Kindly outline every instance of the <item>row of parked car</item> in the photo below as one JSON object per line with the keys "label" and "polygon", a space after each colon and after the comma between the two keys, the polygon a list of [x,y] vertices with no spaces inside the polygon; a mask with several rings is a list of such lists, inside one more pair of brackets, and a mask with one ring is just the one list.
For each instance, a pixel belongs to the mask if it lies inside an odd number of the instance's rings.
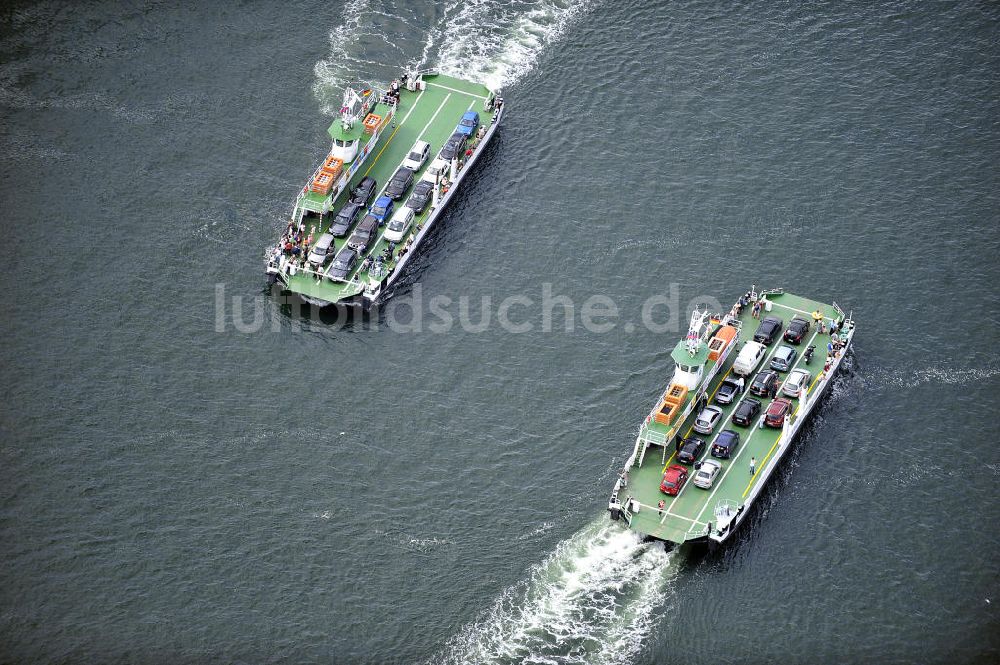
{"label": "row of parked car", "polygon": [[[795,407],[790,398],[799,398],[810,384],[813,375],[806,369],[793,369],[799,354],[793,346],[781,345],[775,351],[766,370],[759,371],[751,382],[748,391],[751,395],[764,398],[775,396],[764,413],[763,425],[780,429]],[[746,377],[756,370],[767,354],[767,347],[774,343],[783,328],[783,320],[776,316],[767,316],[760,323],[751,340],[745,343],[733,365],[733,373],[741,378],[725,378],[715,393],[714,402],[725,407],[742,395]],[[685,465],[697,465],[692,484],[703,489],[710,489],[722,469],[722,464],[714,459],[709,459],[696,464],[708,445],[706,440],[698,437],[687,437],[677,442],[676,459],[680,464],[671,465],[665,471],[660,488],[667,495],[678,495],[691,474]],[[753,397],[744,397],[737,405],[731,416],[731,423],[743,428],[753,427],[763,407],[762,401]],[[715,439],[711,448],[711,458],[727,459],[733,456],[741,440],[739,431],[725,428]],[[715,405],[707,405],[697,414],[692,430],[703,435],[711,435],[724,417],[723,409]],[[796,346],[802,343],[811,326],[809,320],[794,316],[783,336],[784,341]],[[780,372],[790,372],[782,384]],[[779,391],[784,397],[776,397]]]}
{"label": "row of parked car", "polygon": [[[430,156],[431,145],[424,141],[416,141],[405,159],[386,185],[384,194],[379,196],[354,230],[344,247],[337,252],[335,239],[346,237],[362,212],[370,205],[377,190],[376,179],[365,176],[351,192],[349,200],[335,216],[329,228],[314,245],[308,257],[309,264],[319,271],[332,257],[333,261],[326,274],[335,279],[346,279],[360,258],[378,239],[379,227],[388,224],[383,236],[389,242],[399,243],[408,234],[416,215],[423,213],[433,198],[433,190],[438,176],[445,173],[452,158],[464,151],[467,139],[474,133],[479,123],[478,113],[471,111],[464,113],[462,120],[437,157],[414,186],[414,178]],[[403,199],[412,186],[414,190],[403,207],[396,209],[395,202]]]}

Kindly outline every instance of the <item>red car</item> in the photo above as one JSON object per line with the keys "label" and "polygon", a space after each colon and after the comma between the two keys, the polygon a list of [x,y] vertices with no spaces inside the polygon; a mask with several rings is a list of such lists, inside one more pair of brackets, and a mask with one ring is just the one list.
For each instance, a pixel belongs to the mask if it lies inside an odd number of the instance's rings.
{"label": "red car", "polygon": [[764,425],[775,428],[781,428],[785,419],[792,411],[793,406],[791,400],[784,398],[779,398],[772,401],[765,414]]}
{"label": "red car", "polygon": [[660,490],[669,495],[675,496],[680,492],[688,478],[688,470],[683,466],[675,464],[668,467],[664,475],[660,486]]}

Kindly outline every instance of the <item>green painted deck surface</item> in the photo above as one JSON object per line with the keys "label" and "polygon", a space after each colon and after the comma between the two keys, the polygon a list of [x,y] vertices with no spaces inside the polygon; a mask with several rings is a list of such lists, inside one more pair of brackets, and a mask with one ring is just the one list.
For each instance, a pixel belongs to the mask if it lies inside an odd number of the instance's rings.
{"label": "green painted deck surface", "polygon": [[[353,124],[350,130],[345,131],[341,122],[339,115],[331,124],[327,131],[332,139],[349,140],[357,140],[365,138],[365,134],[363,122],[364,118],[360,118],[359,122]],[[371,109],[369,113],[377,115],[383,118],[387,117],[392,107],[378,101]],[[369,94],[374,95],[378,93],[373,92]]]}
{"label": "green painted deck surface", "polygon": [[[679,435],[704,438],[708,443],[700,460],[711,459],[711,445],[718,433],[726,429],[737,431],[742,439],[732,459],[719,461],[723,468],[711,489],[706,490],[695,486],[692,481],[694,469],[689,467],[691,475],[678,496],[671,497],[660,491],[659,486],[666,466],[674,464],[675,448],[655,446],[648,447],[641,467],[632,466],[629,470],[628,488],[622,490],[621,497],[633,496],[644,505],[632,518],[631,528],[662,539],[678,542],[706,535],[708,522],[715,522],[714,509],[719,502],[726,500],[742,505],[752,486],[761,476],[750,477],[749,460],[754,456],[758,472],[773,454],[780,430],[771,428],[739,427],[729,420],[741,398],[737,398],[729,405],[724,406],[709,402],[723,409],[724,416],[711,435],[701,435],[690,429],[698,412],[693,412],[685,422],[668,427],[652,422],[649,428],[662,433],[675,427]],[[831,318],[841,324],[843,319],[833,306],[789,294],[767,296],[773,304],[771,312],[762,312],[761,318],[769,315],[781,317],[785,329],[795,315],[812,321],[811,313],[819,308],[828,322]],[[824,367],[829,334],[819,335],[815,323],[803,342],[794,348],[800,353],[792,369],[800,368],[810,371],[813,379],[810,391],[815,387],[816,379]],[[751,339],[760,321],[753,319],[750,307],[746,307],[741,315],[742,329],[738,338],[738,347],[734,348],[708,389],[709,398],[713,398],[722,380],[731,374],[732,364],[744,342]],[[779,339],[772,343],[758,371],[769,368],[770,358],[783,341]],[[811,364],[805,365],[802,355],[810,344],[817,346]],[[772,400],[754,397],[762,402],[762,415]],[[666,501],[662,516],[655,508],[661,499]],[[752,375],[746,378],[747,397]],[[780,372],[783,382],[788,372]]]}
{"label": "green painted deck surface", "polygon": [[[426,90],[411,92],[403,89],[395,118],[396,129],[390,129],[374,148],[374,153],[354,177],[346,191],[340,195],[328,215],[324,216],[319,229],[316,225],[306,229],[317,241],[349,196],[349,192],[365,174],[377,179],[379,194],[417,139],[427,141],[432,145],[431,156],[423,168],[427,167],[452,133],[466,111],[473,110],[479,112],[481,125],[489,126],[494,114],[486,112],[484,105],[490,92],[485,86],[441,75],[425,75]],[[307,273],[299,273],[288,278],[287,289],[313,298],[334,302],[359,293],[368,281],[367,275],[355,270],[349,277],[353,283],[336,282]],[[388,243],[380,236],[378,242],[359,258],[358,266],[367,255],[379,255]],[[429,205],[425,212],[415,217],[414,225],[423,224],[430,212]],[[349,235],[335,240],[336,251],[346,246]],[[322,203],[323,196],[310,193],[310,198]],[[396,202],[397,208],[405,203],[405,198]],[[423,169],[414,178],[415,184]],[[387,267],[394,268],[394,259]],[[386,231],[384,225],[379,233]]]}

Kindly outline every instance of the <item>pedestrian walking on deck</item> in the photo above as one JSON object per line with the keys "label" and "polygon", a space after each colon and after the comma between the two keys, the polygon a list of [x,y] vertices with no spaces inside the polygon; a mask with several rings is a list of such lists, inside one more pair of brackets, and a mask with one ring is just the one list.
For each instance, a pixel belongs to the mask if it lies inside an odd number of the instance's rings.
{"label": "pedestrian walking on deck", "polygon": [[665,500],[661,499],[658,503],[658,511],[661,518],[664,514]]}
{"label": "pedestrian walking on deck", "polygon": [[756,466],[756,462],[755,457],[751,457],[751,459],[749,465],[749,469],[750,475],[751,477],[755,475]]}

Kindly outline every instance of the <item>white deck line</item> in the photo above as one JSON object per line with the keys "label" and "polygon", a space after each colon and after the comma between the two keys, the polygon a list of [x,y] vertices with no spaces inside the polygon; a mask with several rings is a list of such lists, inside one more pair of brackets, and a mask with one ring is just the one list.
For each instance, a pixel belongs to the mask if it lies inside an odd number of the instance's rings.
{"label": "white deck line", "polygon": [[[705,526],[708,524],[704,522],[678,515],[670,515],[666,510],[664,513],[659,522],[662,525],[665,521],[668,515],[687,521],[692,522],[693,524]],[[654,508],[655,511],[659,509]]]}
{"label": "white deck line", "polygon": [[784,304],[773,301],[768,301],[774,306],[778,307],[782,307],[789,310],[808,316],[812,316],[812,312],[807,312]]}
{"label": "white deck line", "polygon": [[[759,427],[760,421],[766,414],[766,408],[758,420],[754,424],[750,433],[745,440],[741,440],[736,455],[729,460],[729,464],[725,466],[722,475],[713,483],[712,490],[707,499],[705,504],[696,517],[696,522],[701,524],[700,517],[722,483],[726,476],[746,447],[746,443],[750,440]],[[711,451],[717,439],[725,429],[725,424],[729,422],[732,414],[720,423],[718,430],[707,444],[705,454],[711,455]],[[776,339],[769,353],[765,355],[754,375],[769,366],[769,361],[781,344]],[[739,396],[739,401],[735,398],[731,403],[735,408],[742,399],[748,395],[750,386],[753,382],[753,378],[749,378],[745,383],[744,390]],[[687,481],[684,486],[678,493],[675,500],[689,487]],[[668,510],[668,514],[684,519],[689,519]],[[814,333],[813,338],[815,337],[816,333]]]}
{"label": "white deck line", "polygon": [[423,136],[434,120],[440,111],[446,103],[450,97],[452,93],[448,93],[438,108],[431,117],[427,124],[423,128],[418,136],[418,140],[422,140]]}
{"label": "white deck line", "polygon": [[468,92],[463,91],[450,87],[435,83],[425,81],[426,85],[448,90],[455,93],[473,97],[477,99],[485,101],[488,97],[473,94]]}
{"label": "white deck line", "polygon": [[[381,234],[375,242],[371,244],[371,247],[367,249],[364,255],[358,255],[358,260],[357,266],[352,272],[352,277],[358,275],[359,269],[360,271],[360,266],[364,259],[371,255],[380,242],[383,238],[388,229],[388,225],[389,219],[386,219],[386,225],[384,229]],[[414,103],[411,107],[398,126],[402,126],[406,121],[415,108],[423,94],[423,91],[420,91],[417,98]],[[450,96],[450,94],[445,96],[445,98],[439,106],[435,112],[431,119],[421,132],[420,137],[425,132],[430,123],[441,109]],[[384,194],[386,188],[389,183],[388,179],[373,199],[376,200]],[[338,280],[340,281],[344,281],[348,283],[351,283],[356,280],[350,279],[352,280]],[[399,169],[402,164],[400,161],[400,165],[395,168]],[[388,146],[388,142],[385,145],[386,148]],[[425,164],[423,168],[426,168],[426,164]],[[325,272],[323,276],[327,276]],[[373,162],[372,165],[373,167],[375,162]],[[417,174],[413,177],[416,178]],[[360,278],[358,281],[360,284]],[[348,240],[350,236],[349,233]],[[328,267],[327,271],[330,269]],[[405,162],[405,156],[404,159]],[[362,291],[363,294],[363,288]]]}
{"label": "white deck line", "polygon": [[486,133],[479,145],[458,175],[448,192],[440,199],[438,207],[430,212],[423,227],[417,234],[413,245],[411,249],[396,266],[381,285],[376,293],[370,297],[366,293],[364,297],[374,304],[381,298],[383,292],[401,275],[406,264],[415,253],[423,238],[431,229],[433,225],[457,191],[461,182],[477,161],[499,126],[504,110],[504,105],[494,110],[493,118]]}
{"label": "white deck line", "polygon": [[[766,411],[765,409],[755,423],[751,432],[745,441],[741,443],[738,451],[724,471],[722,477],[719,479],[719,487],[726,476],[731,469],[735,467],[737,461],[742,454],[748,447],[748,443],[760,428],[761,422],[766,416]],[[714,487],[705,504],[696,517],[700,519],[705,510],[709,505],[718,487]],[[808,344],[812,344],[818,332],[818,327],[810,339]],[[781,345],[775,343],[775,350]]]}
{"label": "white deck line", "polygon": [[[421,131],[421,132],[418,136],[418,140],[422,139],[423,136],[438,114],[444,106],[450,97],[452,93],[448,93],[425,126]],[[378,238],[367,251],[363,257],[359,255],[359,265],[366,258],[372,254],[378,245],[380,241],[384,239],[384,235],[388,230],[388,224],[389,220],[387,218],[385,228],[381,234]],[[417,178],[429,165],[434,159],[430,158],[423,166],[420,171],[416,172],[414,175],[414,183],[417,183]],[[384,191],[388,184],[388,180],[384,185],[379,195]],[[404,195],[403,201],[400,207],[404,207],[405,205],[406,198]],[[401,126],[409,116],[409,112],[405,118],[400,124]],[[416,107],[416,101],[413,107],[411,107],[410,112]],[[475,102],[471,102],[469,107],[470,109]],[[416,221],[416,214],[414,217],[414,224]],[[444,88],[444,86],[436,86],[440,87]],[[462,91],[454,91],[460,93]],[[424,93],[421,91],[421,95]],[[395,267],[398,268],[398,265]],[[450,90],[450,88],[446,88]],[[400,167],[402,163],[401,161]],[[419,102],[419,96],[418,99]]]}

